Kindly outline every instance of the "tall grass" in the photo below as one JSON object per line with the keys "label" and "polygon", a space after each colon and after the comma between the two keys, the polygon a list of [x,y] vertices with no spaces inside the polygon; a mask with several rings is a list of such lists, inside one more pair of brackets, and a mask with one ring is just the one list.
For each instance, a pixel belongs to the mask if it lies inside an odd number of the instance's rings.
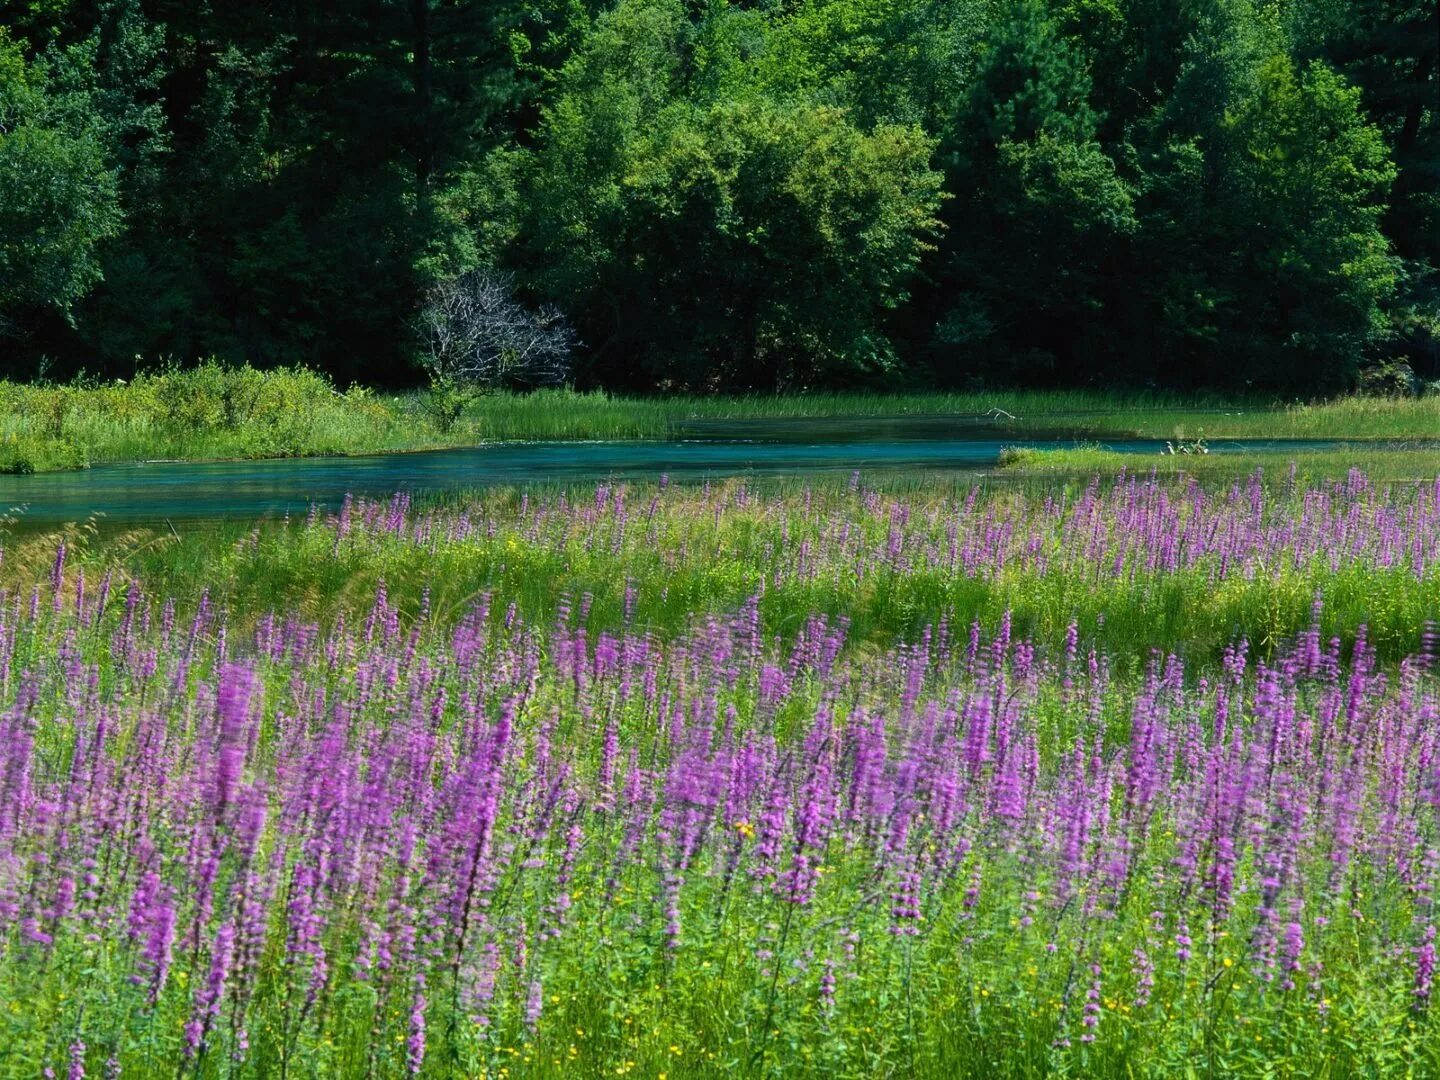
{"label": "tall grass", "polygon": [[0,471],[30,472],[110,461],[180,458],[270,457],[363,452],[374,449],[404,449],[418,438],[391,406],[360,388],[341,394],[322,376],[298,368],[267,372],[208,364],[191,370],[139,376],[129,384],[42,386],[0,383]]}
{"label": "tall grass", "polygon": [[455,418],[445,415],[427,391],[385,395],[358,388],[341,393],[322,375],[295,368],[261,372],[209,363],[190,369],[142,375],[127,384],[24,385],[0,381],[0,471],[24,472],[71,468],[93,463],[164,458],[202,459],[353,454],[471,445],[488,441],[657,438],[706,432],[708,424],[816,419],[823,435],[826,421],[865,417],[946,417],[1004,436],[1209,438],[1287,437],[1386,439],[1433,437],[1440,429],[1440,397],[1401,400],[1350,398],[1312,405],[1164,394],[1012,391],[883,395],[858,393],[642,398],[558,390],[527,394],[499,393],[474,400]]}
{"label": "tall grass", "polygon": [[[1112,480],[969,487],[958,483],[763,483],[602,485],[597,488],[487,491],[411,507],[407,500],[359,502],[300,523],[135,531],[103,540],[80,528],[69,536],[70,558],[96,578],[111,569],[180,597],[209,596],[243,618],[289,609],[328,622],[366,602],[382,583],[399,609],[454,619],[488,591],[542,625],[583,596],[593,627],[639,626],[664,635],[680,631],[700,612],[733,610],[753,599],[765,632],[791,638],[813,613],[848,620],[851,640],[885,645],[934,623],[997,625],[1007,611],[1018,632],[1053,641],[1072,621],[1113,653],[1139,663],[1156,647],[1203,659],[1243,636],[1263,654],[1308,625],[1316,596],[1324,598],[1324,633],[1353,639],[1363,624],[1383,656],[1418,650],[1422,625],[1440,613],[1440,490],[1434,482],[1380,486],[1359,475],[1306,485],[1282,470],[1267,483],[1260,475],[1207,487],[1196,480],[1124,475]],[[41,577],[56,551],[56,537],[14,537],[6,547],[0,576],[14,584]]]}
{"label": "tall grass", "polygon": [[687,426],[730,421],[913,417],[954,418],[984,423],[995,432],[1029,436],[1189,439],[1202,438],[1432,439],[1440,436],[1440,395],[1406,399],[1347,397],[1319,403],[1286,403],[1259,397],[1246,399],[1203,394],[1072,391],[998,390],[966,393],[818,393],[642,399],[556,391],[523,396],[501,395],[481,400],[468,417],[498,438],[566,438],[571,431],[590,438],[658,437],[686,430]]}
{"label": "tall grass", "polygon": [[[1362,608],[1432,586],[1440,506],[1427,491],[1388,495],[1356,481],[1270,500],[1253,486],[1213,496],[1181,485],[1054,493],[1057,506],[895,501],[861,488],[817,507],[757,500],[742,486],[634,501],[614,487],[574,500],[413,513],[403,502],[358,505],[297,531],[300,558],[335,572],[369,564],[386,579],[323,627],[300,607],[267,611],[196,578],[179,594],[89,571],[60,549],[0,592],[0,1077],[266,1078],[889,1077],[1433,1076],[1440,1067],[1440,1011],[1433,1005],[1440,878],[1440,685],[1428,653],[1382,669],[1365,634],[1347,648],[1315,623],[1269,650],[1239,645],[1197,663],[1158,652],[1136,666],[1069,621],[1052,641],[1027,640],[1003,617],[990,634],[943,616],[900,643],[854,637],[857,621],[811,609],[788,584],[853,576],[892,591],[958,542],[950,575],[998,581],[1023,604],[1025,567],[1067,558],[1079,592],[1053,598],[1063,613],[1096,582],[1123,608],[1125,590],[1171,575],[1220,592],[1281,571],[1327,588],[1343,561],[1380,580]],[[725,591],[686,596],[688,621],[670,632],[648,624],[644,596],[736,551],[764,587],[728,610]],[[436,591],[469,547],[521,569],[460,611],[444,611]],[[402,606],[390,576],[410,553],[436,561],[431,594]],[[600,565],[641,583],[610,612],[589,591]],[[529,580],[556,581],[563,598],[534,618],[521,609]],[[234,545],[241,562],[267,546],[259,533]],[[778,591],[794,627],[763,611]]]}

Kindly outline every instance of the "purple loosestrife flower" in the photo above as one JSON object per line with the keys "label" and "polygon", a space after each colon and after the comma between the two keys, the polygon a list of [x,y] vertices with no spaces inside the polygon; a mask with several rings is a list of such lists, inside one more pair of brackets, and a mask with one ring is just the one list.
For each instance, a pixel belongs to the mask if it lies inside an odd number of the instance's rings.
{"label": "purple loosestrife flower", "polygon": [[426,1016],[427,1000],[425,996],[425,981],[423,975],[417,975],[415,992],[411,1005],[408,1022],[408,1035],[406,1041],[406,1063],[410,1075],[418,1075],[424,1062],[426,1050]]}
{"label": "purple loosestrife flower", "polygon": [[790,869],[779,885],[785,898],[792,903],[803,905],[810,903],[820,873],[816,868],[827,843],[831,824],[834,818],[836,798],[832,783],[831,758],[834,733],[828,712],[823,712],[808,735],[802,752],[811,769],[795,812],[794,839]]}
{"label": "purple loosestrife flower", "polygon": [[672,951],[678,950],[682,943],[682,927],[680,905],[680,895],[685,883],[685,878],[672,867],[667,867],[662,882],[664,897],[666,925],[665,930],[667,950]]}
{"label": "purple loosestrife flower", "polygon": [[914,936],[920,933],[919,924],[923,917],[920,908],[919,895],[921,876],[915,867],[915,855],[907,853],[901,856],[896,885],[891,895],[891,917],[890,932],[897,935]]}
{"label": "purple loosestrife flower", "polygon": [[176,915],[174,904],[157,889],[154,898],[149,904],[144,915],[145,928],[142,955],[144,977],[148,987],[147,997],[151,1007],[155,1005],[164,989],[170,970],[175,933]]}
{"label": "purple loosestrife flower", "polygon": [[249,707],[255,684],[255,674],[249,667],[239,664],[228,664],[222,669],[216,696],[220,729],[215,775],[215,806],[217,815],[223,815],[235,797],[241,774],[248,742]]}
{"label": "purple loosestrife flower", "polygon": [[1153,962],[1144,948],[1138,947],[1132,953],[1133,961],[1132,968],[1136,981],[1136,990],[1134,1004],[1136,1008],[1142,1008],[1149,1004],[1151,994],[1153,990],[1155,970]]}
{"label": "purple loosestrife flower", "polygon": [[1188,924],[1182,916],[1175,936],[1176,956],[1180,963],[1184,964],[1191,958],[1193,942],[1189,932]]}
{"label": "purple loosestrife flower", "polygon": [[572,812],[572,823],[566,833],[566,842],[560,865],[557,870],[555,881],[557,892],[555,898],[545,909],[546,922],[542,923],[541,937],[558,938],[564,928],[572,902],[570,886],[584,834],[578,813]]}
{"label": "purple loosestrife flower", "polygon": [[1436,938],[1437,932],[1434,922],[1425,927],[1420,944],[1415,950],[1415,970],[1413,992],[1417,1008],[1424,1008],[1430,1003],[1437,958]]}
{"label": "purple loosestrife flower", "polygon": [[851,822],[857,824],[882,820],[889,815],[893,802],[893,791],[886,769],[888,752],[884,717],[878,713],[870,718],[861,707],[852,717],[851,753],[852,759],[849,782],[848,818]]}
{"label": "purple loosestrife flower", "polygon": [[603,737],[599,779],[599,796],[596,802],[596,809],[608,814],[614,810],[616,793],[615,789],[617,760],[619,755],[619,734],[617,722],[612,718],[606,725]]}
{"label": "purple loosestrife flower", "polygon": [[1284,933],[1283,988],[1292,991],[1296,986],[1296,974],[1302,970],[1301,959],[1305,944],[1304,929],[1301,920],[1303,909],[1303,898],[1295,897],[1290,900],[1290,918],[1285,927]]}
{"label": "purple loosestrife flower", "polygon": [[758,838],[755,861],[748,872],[759,882],[773,880],[778,872],[776,862],[784,832],[786,810],[788,806],[788,792],[782,776],[773,777],[768,799],[757,828]]}
{"label": "purple loosestrife flower", "polygon": [[1081,1036],[1082,1043],[1090,1043],[1095,1041],[1101,1014],[1101,967],[1097,964],[1091,964],[1089,969],[1092,977],[1087,989],[1085,1005],[1083,1006],[1081,1023],[1084,1030]]}
{"label": "purple loosestrife flower", "polygon": [[830,958],[826,958],[823,962],[823,969],[819,987],[819,1006],[823,1016],[832,1016],[835,1010],[835,998],[837,981],[835,976],[836,962]]}
{"label": "purple loosestrife flower", "polygon": [[227,982],[234,941],[234,927],[227,922],[217,933],[212,951],[210,969],[203,983],[198,989],[195,1006],[184,1032],[184,1051],[186,1058],[193,1058],[206,1047],[209,1036],[220,1013]]}
{"label": "purple loosestrife flower", "polygon": [[489,1010],[494,998],[497,980],[503,965],[499,947],[494,941],[486,941],[482,947],[473,992],[476,1025],[481,1028],[488,1028],[490,1024]]}
{"label": "purple loosestrife flower", "polygon": [[[40,604],[26,625],[30,584],[0,596],[0,929],[45,971],[87,943],[131,957],[140,1024],[193,1051],[186,1072],[229,1068],[195,1060],[224,1038],[235,1059],[275,1060],[275,989],[307,1000],[290,1032],[298,1056],[331,1029],[325,996],[363,979],[378,1003],[372,1072],[444,1071],[433,1034],[424,1054],[424,995],[455,1014],[487,1058],[541,1017],[540,983],[562,995],[586,940],[618,957],[681,942],[663,964],[686,980],[727,936],[753,926],[757,957],[794,997],[780,1006],[809,1035],[829,1028],[840,980],[876,977],[912,951],[920,981],[934,977],[937,953],[911,948],[922,910],[963,955],[1017,917],[1053,965],[1078,947],[1084,960],[1057,1024],[1078,1041],[1106,1029],[1098,959],[1128,968],[1124,1009],[1158,1001],[1160,951],[1174,950],[1164,988],[1167,1007],[1197,1008],[1214,959],[1249,960],[1283,987],[1312,987],[1321,1019],[1322,912],[1352,903],[1344,933],[1397,969],[1411,1008],[1428,1009],[1434,975],[1440,744],[1435,673],[1420,660],[1382,667],[1367,640],[1350,657],[1312,623],[1262,659],[1236,642],[1205,681],[1161,653],[1134,678],[1096,646],[1084,657],[1075,622],[1052,644],[975,630],[969,649],[944,623],[920,632],[916,645],[843,651],[846,628],[832,616],[800,614],[792,648],[760,636],[764,591],[901,572],[949,570],[995,586],[1012,573],[1065,573],[1147,589],[1177,566],[1210,584],[1336,566],[1440,569],[1440,498],[1410,513],[1366,485],[1329,484],[1292,521],[1241,481],[1230,498],[1131,477],[1017,512],[992,501],[904,507],[880,493],[815,497],[815,511],[718,484],[707,499],[667,498],[642,522],[613,486],[600,502],[531,499],[518,526],[488,506],[415,518],[398,502],[354,501],[348,545],[492,544],[513,535],[542,550],[655,548],[682,569],[707,546],[688,533],[711,516],[784,514],[762,543],[769,569],[737,611],[694,610],[692,626],[669,637],[586,624],[584,595],[559,625],[532,622],[506,597],[442,630],[444,604],[416,623],[400,622],[400,593],[323,632],[297,611],[278,611],[222,647],[225,614],[209,602],[190,639],[174,635],[175,603],[130,589],[125,610],[113,611],[69,569],[79,611]],[[1395,940],[1396,902],[1417,913],[1410,940]],[[595,614],[621,608],[619,576],[596,601]],[[1370,873],[1397,883],[1394,894],[1359,896]],[[821,958],[832,917],[841,929],[833,963]],[[40,1056],[64,1076],[64,1040]],[[589,904],[569,903],[591,879],[605,883]],[[206,950],[223,925],[235,928],[229,949]],[[276,705],[257,754],[265,698]],[[1208,972],[1193,971],[1192,927]],[[219,992],[208,988],[216,963],[227,964]],[[1128,716],[1129,740],[1108,736]]]}
{"label": "purple loosestrife flower", "polygon": [[978,861],[972,869],[969,882],[962,900],[962,908],[967,917],[971,917],[978,907],[982,884],[982,873],[981,866]]}

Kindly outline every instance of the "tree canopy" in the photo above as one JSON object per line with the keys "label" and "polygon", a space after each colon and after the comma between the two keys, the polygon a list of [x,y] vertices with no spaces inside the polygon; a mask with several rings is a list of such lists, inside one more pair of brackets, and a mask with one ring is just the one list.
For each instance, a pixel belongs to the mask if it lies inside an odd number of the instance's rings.
{"label": "tree canopy", "polygon": [[513,283],[519,303],[562,313],[579,335],[574,375],[581,384],[647,391],[1042,382],[1251,388],[1301,394],[1345,389],[1375,366],[1440,380],[1440,35],[1435,4],[1394,0],[346,0],[194,5],[167,0],[0,0],[0,374],[77,373],[129,376],[139,365],[215,358],[264,366],[303,363],[349,380],[402,385],[421,378],[417,311],[438,284],[481,269]]}

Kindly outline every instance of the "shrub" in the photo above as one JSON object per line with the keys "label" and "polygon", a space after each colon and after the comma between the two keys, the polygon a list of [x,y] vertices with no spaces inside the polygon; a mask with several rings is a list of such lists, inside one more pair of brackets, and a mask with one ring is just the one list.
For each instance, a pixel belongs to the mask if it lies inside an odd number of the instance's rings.
{"label": "shrub", "polygon": [[572,353],[577,343],[574,333],[559,310],[550,306],[529,310],[515,299],[510,278],[489,270],[476,270],[434,287],[421,313],[418,328],[424,347],[424,364],[448,409],[456,384],[469,384],[482,389],[527,388],[561,385],[568,378]]}
{"label": "shrub", "polygon": [[0,438],[0,474],[30,474],[38,471],[83,467],[88,464],[86,456],[81,448],[66,440],[42,438],[22,433],[12,432]]}

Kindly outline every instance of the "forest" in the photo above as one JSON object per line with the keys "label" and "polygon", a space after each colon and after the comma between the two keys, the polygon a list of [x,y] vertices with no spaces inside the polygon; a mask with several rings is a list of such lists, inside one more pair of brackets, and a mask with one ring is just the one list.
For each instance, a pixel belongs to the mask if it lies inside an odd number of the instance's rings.
{"label": "forest", "polygon": [[308,0],[232,4],[160,0],[0,0],[0,377],[16,380],[114,379],[197,362],[311,367],[339,383],[402,387],[419,382],[417,315],[434,288],[479,269],[512,286],[519,304],[563,313],[576,341],[574,385],[642,393],[1055,385],[1253,391],[1307,398],[1363,386],[1409,392],[1440,379],[1440,26],[1433,0]]}

